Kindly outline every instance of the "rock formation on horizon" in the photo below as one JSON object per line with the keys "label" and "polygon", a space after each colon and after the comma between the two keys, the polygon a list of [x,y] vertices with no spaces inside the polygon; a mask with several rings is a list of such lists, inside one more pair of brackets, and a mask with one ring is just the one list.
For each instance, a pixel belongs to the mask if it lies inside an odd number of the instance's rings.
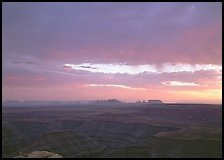
{"label": "rock formation on horizon", "polygon": [[148,103],[151,104],[162,104],[164,103],[160,100],[148,100]]}

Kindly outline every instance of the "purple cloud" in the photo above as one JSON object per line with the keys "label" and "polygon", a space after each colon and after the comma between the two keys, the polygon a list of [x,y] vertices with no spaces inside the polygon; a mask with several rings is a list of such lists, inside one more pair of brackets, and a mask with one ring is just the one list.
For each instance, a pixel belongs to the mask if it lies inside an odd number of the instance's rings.
{"label": "purple cloud", "polygon": [[[217,2],[204,3],[206,2],[160,3],[153,2],[137,3],[39,3],[34,2],[30,3],[3,2],[3,15],[2,19],[3,25],[2,36],[3,52],[2,56],[3,62],[3,82],[4,92],[7,92],[5,99],[10,99],[11,92],[13,87],[22,89],[32,87],[34,90],[43,87],[47,88],[48,86],[55,87],[64,91],[65,86],[84,86],[87,84],[97,84],[101,85],[105,84],[113,86],[125,86],[135,88],[171,89],[174,86],[165,86],[161,82],[172,82],[190,84],[200,84],[203,86],[189,86],[189,89],[206,89],[205,85],[210,89],[220,89],[221,72],[197,70],[193,73],[187,72],[152,74],[145,72],[135,75],[125,74],[94,73],[87,70],[97,71],[101,68],[88,65],[78,66],[84,70],[74,69],[64,64],[125,64],[131,67],[138,65],[150,65],[155,66],[155,70],[159,69],[166,63],[193,65],[197,64],[204,65],[216,65],[221,66],[222,52],[222,12],[221,3]],[[80,97],[85,94],[80,91]],[[211,84],[215,81],[215,85]],[[16,97],[15,93],[12,97]],[[22,91],[25,95],[25,90]]]}

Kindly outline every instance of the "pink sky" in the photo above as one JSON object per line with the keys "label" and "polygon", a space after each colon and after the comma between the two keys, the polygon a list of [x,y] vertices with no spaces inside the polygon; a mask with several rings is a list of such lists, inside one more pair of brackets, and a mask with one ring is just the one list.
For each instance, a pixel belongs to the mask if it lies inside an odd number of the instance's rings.
{"label": "pink sky", "polygon": [[220,2],[208,3],[121,3],[5,3],[3,5],[3,69],[2,79],[3,101],[10,100],[90,100],[114,98],[125,101],[133,101],[153,99],[160,99],[166,102],[222,103],[222,10]]}

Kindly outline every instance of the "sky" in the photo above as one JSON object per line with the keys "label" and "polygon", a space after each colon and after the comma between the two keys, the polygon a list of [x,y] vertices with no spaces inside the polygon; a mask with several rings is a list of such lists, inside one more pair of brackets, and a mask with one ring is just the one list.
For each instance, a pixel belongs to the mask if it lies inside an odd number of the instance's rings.
{"label": "sky", "polygon": [[3,2],[2,7],[2,81],[2,95],[3,101],[10,100],[58,100],[65,101],[107,99],[115,98],[123,101],[130,102],[153,99],[159,99],[165,102],[214,103],[222,103],[222,2],[151,2],[107,3],[97,2],[80,3],[74,2],[65,3],[53,2]]}

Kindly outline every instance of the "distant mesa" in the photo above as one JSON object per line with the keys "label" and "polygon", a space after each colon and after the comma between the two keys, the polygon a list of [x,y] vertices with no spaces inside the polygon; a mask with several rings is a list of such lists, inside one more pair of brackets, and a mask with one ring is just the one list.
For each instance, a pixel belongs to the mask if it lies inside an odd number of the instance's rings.
{"label": "distant mesa", "polygon": [[148,100],[148,104],[162,104],[164,103],[160,100]]}
{"label": "distant mesa", "polygon": [[103,100],[89,101],[89,103],[105,104],[119,104],[124,103],[116,99],[109,99],[107,100]]}
{"label": "distant mesa", "polygon": [[12,158],[64,158],[60,155],[52,152],[44,151],[34,151],[32,152],[27,154],[25,153],[21,153],[20,151],[19,155],[18,155]]}
{"label": "distant mesa", "polygon": [[[2,106],[36,106],[53,105],[57,106],[64,105],[69,105],[86,104],[91,104],[108,105],[119,104],[123,104],[127,102],[123,102],[116,99],[108,99],[106,100],[90,100],[72,101],[44,101],[38,100],[22,101],[10,100],[3,102]],[[160,100],[143,100],[141,101],[134,102],[137,104],[165,104]]]}
{"label": "distant mesa", "polygon": [[122,102],[116,99],[109,99],[108,102],[111,103],[122,103]]}
{"label": "distant mesa", "polygon": [[143,103],[140,101],[135,102],[138,104]]}
{"label": "distant mesa", "polygon": [[134,103],[139,104],[165,104],[160,100],[148,100],[148,101],[147,103],[144,99],[143,101],[138,101]]}

